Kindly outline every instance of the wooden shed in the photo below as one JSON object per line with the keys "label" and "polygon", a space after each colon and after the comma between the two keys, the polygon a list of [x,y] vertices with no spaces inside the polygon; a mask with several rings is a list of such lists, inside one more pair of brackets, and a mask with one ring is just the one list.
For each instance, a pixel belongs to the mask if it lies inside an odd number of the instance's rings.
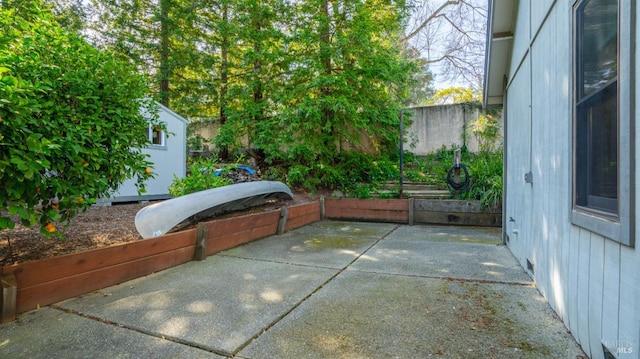
{"label": "wooden shed", "polygon": [[503,235],[506,243],[590,358],[640,358],[640,253],[636,242],[640,229],[636,224],[639,183],[635,172],[640,158],[638,148],[640,112],[636,112],[640,81],[636,49],[638,6],[634,0],[490,0],[484,106],[504,106],[505,152],[503,220]]}
{"label": "wooden shed", "polygon": [[150,143],[142,152],[150,155],[149,159],[153,164],[153,171],[156,177],[146,182],[146,193],[139,194],[134,179],[125,181],[109,199],[101,200],[105,202],[128,202],[146,200],[157,200],[170,198],[168,189],[175,176],[182,179],[186,173],[186,134],[187,120],[161,104],[157,103],[158,111],[158,121],[165,125],[169,136],[159,127],[153,127],[150,121],[147,133]]}

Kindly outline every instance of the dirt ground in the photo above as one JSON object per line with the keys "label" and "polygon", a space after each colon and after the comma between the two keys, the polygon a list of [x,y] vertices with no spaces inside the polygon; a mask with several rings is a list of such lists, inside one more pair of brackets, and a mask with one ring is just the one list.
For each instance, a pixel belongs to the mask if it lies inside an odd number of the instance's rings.
{"label": "dirt ground", "polygon": [[[47,238],[40,233],[39,227],[31,227],[27,228],[17,224],[13,230],[0,230],[0,266],[46,258],[118,244],[125,243],[142,239],[135,228],[134,219],[137,212],[151,203],[134,203],[132,204],[115,204],[111,206],[95,206],[73,218],[70,224],[66,228],[62,225],[56,226],[64,236],[64,240],[56,237]],[[269,203],[241,211],[225,214],[216,218],[246,215],[246,214],[272,210],[285,206],[291,206],[319,200],[321,192],[312,195],[300,190],[293,190],[294,199]]]}

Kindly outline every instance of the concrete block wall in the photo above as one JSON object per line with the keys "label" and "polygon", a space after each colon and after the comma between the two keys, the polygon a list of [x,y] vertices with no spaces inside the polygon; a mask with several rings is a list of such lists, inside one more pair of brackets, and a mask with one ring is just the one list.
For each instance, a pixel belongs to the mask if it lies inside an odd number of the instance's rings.
{"label": "concrete block wall", "polygon": [[[470,129],[470,124],[474,122],[480,114],[479,109],[470,109],[461,104],[454,104],[452,105],[444,105],[412,108],[407,110],[409,117],[412,122],[410,125],[406,125],[407,133],[405,148],[418,155],[426,155],[439,149],[444,145],[449,148],[453,146],[462,146],[466,144],[468,148],[471,152],[477,152],[480,148],[477,140]],[[502,138],[503,121],[501,117],[498,120],[500,124],[500,142]],[[415,147],[411,147],[412,143]]]}

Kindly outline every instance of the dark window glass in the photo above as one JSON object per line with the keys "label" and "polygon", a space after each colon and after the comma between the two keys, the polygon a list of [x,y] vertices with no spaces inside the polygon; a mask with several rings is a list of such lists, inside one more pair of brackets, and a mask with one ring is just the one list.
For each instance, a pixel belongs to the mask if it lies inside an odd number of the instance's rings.
{"label": "dark window glass", "polygon": [[575,173],[575,205],[618,215],[618,80],[617,68],[618,58],[618,7],[617,0],[588,0],[582,2],[577,11],[577,42],[576,104]]}
{"label": "dark window glass", "polygon": [[161,126],[155,125],[148,127],[148,137],[150,142],[154,145],[163,146],[165,145],[164,140],[164,133]]}
{"label": "dark window glass", "polygon": [[609,83],[617,78],[617,47],[618,43],[617,39],[618,23],[617,0],[590,0],[583,2],[578,11],[579,36],[578,43],[579,48],[578,71],[579,87],[577,96],[581,99],[605,87]]}

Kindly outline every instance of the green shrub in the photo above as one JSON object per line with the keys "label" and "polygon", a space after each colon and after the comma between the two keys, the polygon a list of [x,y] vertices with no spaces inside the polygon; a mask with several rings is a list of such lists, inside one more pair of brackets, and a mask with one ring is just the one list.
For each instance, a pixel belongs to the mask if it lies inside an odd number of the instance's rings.
{"label": "green shrub", "polygon": [[[319,187],[341,190],[347,194],[355,195],[362,198],[365,194],[374,190],[378,183],[398,177],[398,164],[383,156],[351,151],[339,154],[329,163],[320,160],[312,164],[295,163],[289,165],[285,178],[286,183],[290,186],[300,186],[312,192]],[[264,171],[275,177],[281,177],[282,169],[270,168]],[[361,187],[364,182],[368,185],[366,189]],[[286,164],[278,167],[286,167]]]}
{"label": "green shrub", "polygon": [[462,194],[462,198],[467,199],[479,200],[484,208],[499,208],[502,202],[503,178],[503,156],[502,149],[498,148],[496,152],[483,152],[474,155],[472,159],[468,164],[470,178],[471,180],[469,188],[466,192]]}
{"label": "green shrub", "polygon": [[182,178],[175,177],[169,188],[169,192],[172,196],[176,197],[204,190],[220,187],[231,184],[232,181],[228,178],[221,176],[213,176],[218,167],[215,159],[202,159],[196,159],[189,167],[189,172],[187,176]]}
{"label": "green shrub", "polygon": [[[469,188],[461,193],[452,193],[452,197],[471,200],[479,200],[484,208],[500,208],[502,201],[503,155],[501,146],[491,152],[483,151],[476,153],[469,153],[466,147],[462,147],[462,156],[461,163],[468,167],[470,182]],[[438,150],[423,157],[407,156],[410,160],[405,164],[404,178],[410,181],[416,181],[446,187],[446,179],[448,171],[454,163],[454,153],[457,147],[453,145],[450,149],[444,146]]]}
{"label": "green shrub", "polygon": [[14,228],[16,220],[26,226],[39,225],[44,235],[60,235],[55,224],[67,222],[80,211],[86,210],[98,197],[109,197],[125,180],[134,179],[140,193],[145,192],[144,181],[153,177],[152,165],[142,150],[148,143],[147,135],[148,121],[143,112],[153,114],[157,112],[150,100],[144,100],[148,91],[147,83],[132,65],[121,61],[111,52],[98,50],[79,37],[62,29],[48,9],[39,7],[39,1],[9,1],[0,6],[0,107],[0,208],[8,210],[0,215],[0,229]]}

